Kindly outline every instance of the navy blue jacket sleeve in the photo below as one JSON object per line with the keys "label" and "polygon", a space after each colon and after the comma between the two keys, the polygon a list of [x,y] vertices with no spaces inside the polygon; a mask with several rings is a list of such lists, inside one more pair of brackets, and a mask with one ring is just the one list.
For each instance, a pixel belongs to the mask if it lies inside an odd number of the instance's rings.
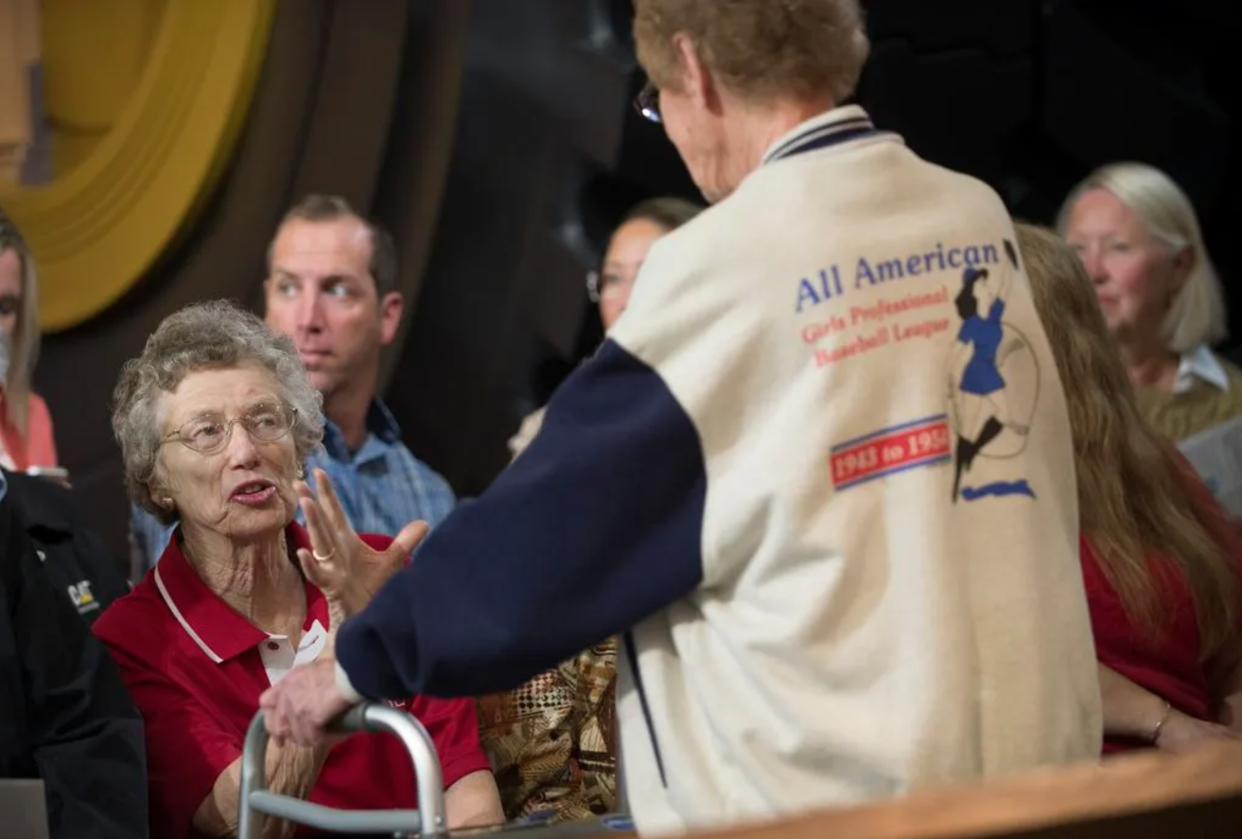
{"label": "navy blue jacket sleeve", "polygon": [[428,536],[411,565],[392,578],[367,609],[344,625],[335,645],[340,662],[360,694],[377,699],[411,695],[470,696],[511,688],[596,642],[623,631],[697,588],[702,578],[701,535],[707,480],[697,428],[656,372],[615,343],[607,340],[594,359],[574,373],[555,394],[537,438],[480,498],[462,504]]}

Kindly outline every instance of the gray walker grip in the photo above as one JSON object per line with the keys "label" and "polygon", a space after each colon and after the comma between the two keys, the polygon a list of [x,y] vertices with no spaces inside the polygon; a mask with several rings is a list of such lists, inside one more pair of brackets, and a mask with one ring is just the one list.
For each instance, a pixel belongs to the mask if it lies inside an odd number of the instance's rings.
{"label": "gray walker grip", "polygon": [[251,722],[244,742],[240,786],[239,839],[261,839],[266,817],[273,816],[326,832],[347,833],[440,835],[446,832],[444,794],[439,759],[429,735],[419,721],[408,713],[381,704],[362,704],[352,708],[332,723],[329,730],[338,733],[386,731],[398,737],[409,753],[415,770],[419,810],[352,810],[328,808],[266,790],[265,762],[268,738],[261,711]]}

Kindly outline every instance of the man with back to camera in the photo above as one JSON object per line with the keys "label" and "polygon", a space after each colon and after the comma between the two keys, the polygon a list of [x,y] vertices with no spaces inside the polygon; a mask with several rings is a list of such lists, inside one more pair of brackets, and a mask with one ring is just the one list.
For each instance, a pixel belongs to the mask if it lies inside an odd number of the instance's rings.
{"label": "man with back to camera", "polygon": [[[396,289],[397,271],[395,247],[389,233],[358,215],[343,198],[311,194],[287,211],[268,250],[268,276],[264,283],[266,323],[292,337],[314,385],[323,395],[326,421],[323,448],[308,459],[308,472],[321,467],[329,473],[348,518],[358,532],[396,533],[410,520],[421,519],[434,526],[453,509],[456,497],[444,479],[405,448],[397,422],[377,395],[382,349],[393,342],[404,311],[403,295]],[[136,506],[131,512],[131,535],[134,549],[133,576],[136,580],[159,559],[172,531]]]}
{"label": "man with back to camera", "polygon": [[1065,401],[1018,256],[1012,222],[998,196],[983,183],[924,162],[847,100],[869,51],[857,0],[636,0],[635,33],[639,59],[652,83],[639,102],[664,128],[713,207],[651,248],[625,316],[592,361],[563,384],[533,445],[478,500],[451,515],[338,637],[336,657],[293,672],[262,699],[272,735],[310,744],[350,701],[406,694],[467,695],[508,687],[603,636],[625,633],[617,696],[627,792],[640,833],[667,833],[897,795],[922,787],[1099,758],[1101,723],[1095,656],[1079,568],[1076,488]]}

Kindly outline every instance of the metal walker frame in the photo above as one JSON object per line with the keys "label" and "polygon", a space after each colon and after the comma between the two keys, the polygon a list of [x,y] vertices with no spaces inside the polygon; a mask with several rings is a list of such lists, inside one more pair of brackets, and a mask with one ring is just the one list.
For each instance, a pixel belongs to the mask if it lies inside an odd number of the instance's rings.
{"label": "metal walker frame", "polygon": [[326,807],[267,790],[265,763],[269,739],[260,711],[252,721],[244,741],[239,800],[239,839],[261,839],[267,817],[276,817],[327,832],[346,833],[441,836],[447,832],[443,785],[439,759],[430,736],[420,722],[408,713],[381,704],[362,704],[352,708],[335,721],[329,729],[335,733],[388,732],[399,738],[409,753],[414,766],[419,810],[377,810],[353,811]]}

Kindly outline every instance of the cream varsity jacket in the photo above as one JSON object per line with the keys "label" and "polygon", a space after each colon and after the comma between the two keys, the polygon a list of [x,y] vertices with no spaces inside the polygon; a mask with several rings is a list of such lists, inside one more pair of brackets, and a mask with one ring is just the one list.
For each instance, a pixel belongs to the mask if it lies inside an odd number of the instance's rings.
{"label": "cream varsity jacket", "polygon": [[338,656],[351,682],[366,696],[473,694],[506,688],[612,633],[624,637],[618,696],[627,792],[640,832],[666,833],[896,795],[927,785],[971,780],[1099,756],[1101,725],[1095,657],[1078,562],[1076,487],[1064,397],[1023,273],[1010,219],[997,196],[982,183],[922,161],[896,136],[875,131],[863,110],[849,106],[805,124],[778,143],[733,195],[655,244],[626,311],[595,358],[557,390],[536,440],[481,498],[460,508],[430,535],[417,557],[338,638]]}

